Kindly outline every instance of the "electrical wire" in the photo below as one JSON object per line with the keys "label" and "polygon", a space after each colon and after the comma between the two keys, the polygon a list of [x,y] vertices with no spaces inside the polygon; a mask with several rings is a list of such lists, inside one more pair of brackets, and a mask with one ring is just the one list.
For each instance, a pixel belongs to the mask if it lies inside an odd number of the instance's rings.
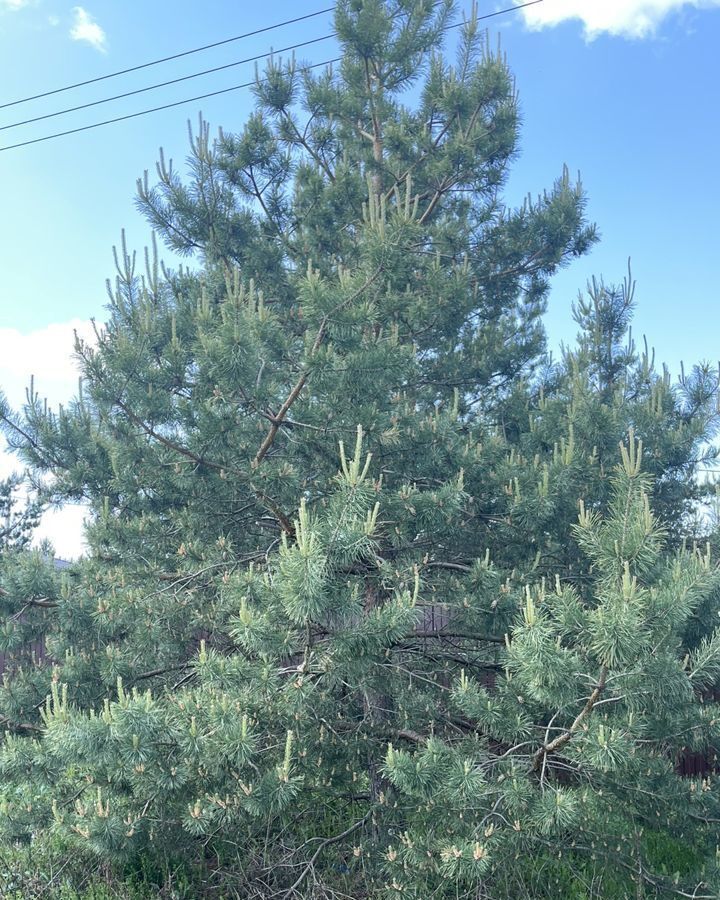
{"label": "electrical wire", "polygon": [[[120,116],[87,125],[0,147],[0,153],[87,131],[169,109],[190,103],[251,87],[256,84],[256,79],[240,84],[151,108]],[[482,21],[538,4],[544,0],[528,0],[526,2],[489,13],[477,17],[477,21]],[[302,70],[309,70],[330,65],[339,61],[343,58],[337,57],[325,61],[304,66]],[[276,51],[271,51],[252,59],[256,60],[272,57]],[[100,100],[75,108],[80,109],[96,105]],[[449,27],[450,30],[461,27],[466,23],[458,23]],[[318,37],[317,41],[327,39]],[[293,47],[303,46],[298,44]]]}
{"label": "electrical wire", "polygon": [[140,64],[97,77],[50,90],[13,101],[0,104],[0,110],[42,98],[54,95],[144,69],[210,49],[259,35],[291,24],[295,24],[333,11],[335,7],[331,6],[323,9],[235,36],[155,60]]}
{"label": "electrical wire", "polygon": [[[0,131],[4,131],[25,125],[53,118],[143,93],[189,80],[209,74],[221,71],[266,58],[268,53],[264,52],[257,55],[194,73],[119,94],[65,109],[31,118],[6,125],[0,126]],[[271,51],[275,53],[283,53],[331,39],[335,36],[335,32]]]}
{"label": "electrical wire", "polygon": [[[34,144],[77,133],[161,111],[200,100],[225,94],[255,85],[256,80],[234,86],[166,104],[150,109],[143,110],[100,122],[60,132],[0,148],[0,152]],[[332,64],[341,60],[342,56],[314,64],[303,66],[303,70],[308,70]]]}

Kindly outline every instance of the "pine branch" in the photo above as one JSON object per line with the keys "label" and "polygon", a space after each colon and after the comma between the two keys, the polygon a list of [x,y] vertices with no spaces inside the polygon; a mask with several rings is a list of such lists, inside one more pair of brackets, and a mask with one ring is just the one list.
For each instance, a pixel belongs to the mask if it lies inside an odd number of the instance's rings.
{"label": "pine branch", "polygon": [[[185,447],[167,438],[158,432],[133,413],[129,408],[119,397],[114,401],[130,420],[134,424],[146,434],[156,440],[164,446],[189,459],[199,466],[205,467],[218,472],[230,474],[246,482],[256,497],[266,508],[272,512],[284,532],[290,535],[294,534],[294,528],[290,520],[265,493],[255,488],[249,480],[245,472],[208,460]],[[279,425],[274,427],[276,432]]]}
{"label": "pine branch", "polygon": [[182,671],[186,669],[191,665],[191,661],[188,661],[181,663],[158,668],[144,672],[134,676],[129,683],[133,684],[138,681],[145,680],[173,672]]}
{"label": "pine branch", "polygon": [[59,605],[57,602],[46,598],[33,598],[24,601],[26,606],[50,609],[55,608]]}
{"label": "pine branch", "polygon": [[293,254],[293,249],[285,234],[272,216],[271,212],[268,208],[263,195],[268,185],[263,188],[259,187],[251,168],[245,171],[252,184],[254,195],[258,201],[268,221],[274,228],[277,236],[287,252],[291,255]]}
{"label": "pine branch", "polygon": [[429,561],[423,565],[427,568],[439,568],[458,571],[468,573],[472,571],[472,567],[468,565],[446,561]]}
{"label": "pine branch", "polygon": [[24,734],[39,734],[44,733],[45,728],[28,723],[18,723],[14,722],[9,718],[3,715],[0,715],[0,727],[4,727],[15,733]]}
{"label": "pine branch", "polygon": [[327,164],[324,158],[319,155],[307,140],[306,134],[301,134],[293,118],[287,110],[283,109],[281,112],[285,121],[292,129],[296,137],[297,141],[306,151],[327,176],[332,184],[336,181],[335,175]]}
{"label": "pine branch", "polygon": [[560,750],[569,742],[591,712],[599,699],[605,687],[609,670],[607,666],[602,666],[597,684],[587,700],[586,704],[568,729],[549,743],[545,743],[536,753],[533,759],[532,771],[537,771],[547,756]]}
{"label": "pine branch", "polygon": [[424,744],[427,742],[427,738],[412,729],[403,729],[397,732],[397,736],[418,744]]}
{"label": "pine branch", "polygon": [[[42,597],[37,598],[24,598],[22,601],[26,610],[28,607],[49,608],[56,608],[58,604],[56,601]],[[0,597],[9,597],[10,593],[4,588],[0,587]]]}
{"label": "pine branch", "polygon": [[117,396],[114,402],[121,409],[131,422],[143,431],[147,436],[151,437],[167,448],[192,461],[198,466],[205,467],[220,472],[228,472],[236,476],[244,474],[200,456],[187,448],[167,438],[158,432],[139,417]]}
{"label": "pine branch", "polygon": [[419,222],[420,225],[424,225],[433,213],[437,205],[445,194],[451,189],[456,182],[452,179],[447,179],[437,188],[424,212],[420,217]]}
{"label": "pine branch", "polygon": [[468,632],[454,631],[446,631],[442,629],[437,630],[423,631],[413,631],[411,638],[428,638],[441,639],[445,638],[454,639],[460,639],[478,642],[486,642],[506,645],[506,637],[504,636]]}
{"label": "pine branch", "polygon": [[322,852],[326,847],[341,841],[362,827],[371,817],[373,810],[369,810],[364,817],[339,834],[324,840],[319,846],[305,867],[291,887],[283,894],[283,900],[288,900],[302,883],[308,874],[312,869],[316,861]]}
{"label": "pine branch", "polygon": [[[288,412],[299,396],[310,375],[310,369],[305,368],[277,413],[266,436],[252,461],[252,468],[256,469],[261,463],[272,446],[279,429],[286,417]],[[383,269],[379,266],[372,275],[367,278],[363,285],[359,288],[349,297],[332,310],[333,314],[354,302],[377,278]],[[322,319],[314,342],[310,352],[310,359],[315,354],[322,344],[325,337],[331,314],[327,313]]]}

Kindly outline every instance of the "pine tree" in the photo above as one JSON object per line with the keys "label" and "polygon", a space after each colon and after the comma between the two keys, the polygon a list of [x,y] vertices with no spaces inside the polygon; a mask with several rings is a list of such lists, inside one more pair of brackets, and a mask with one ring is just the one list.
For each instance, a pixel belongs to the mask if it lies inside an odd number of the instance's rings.
{"label": "pine tree", "polygon": [[[33,723],[26,729],[26,711],[34,718],[32,707],[44,694],[47,684],[47,673],[39,673],[35,668],[40,639],[47,626],[48,594],[54,593],[54,575],[52,571],[52,557],[48,557],[49,547],[45,544],[35,551],[28,549],[39,520],[43,504],[24,474],[14,473],[0,482],[0,622],[0,675],[15,675],[13,690],[0,708],[0,723],[22,732],[36,729]],[[27,690],[23,682],[37,682],[33,701],[27,702]],[[0,405],[5,408],[5,399],[0,393]]]}
{"label": "pine tree", "polygon": [[[26,477],[18,473],[14,473],[0,481],[0,553],[16,552],[27,548],[32,538],[33,530],[38,526],[41,507],[40,501],[29,493]],[[4,400],[0,394],[0,404]]]}
{"label": "pine tree", "polygon": [[[343,1],[335,12],[343,62],[325,73],[274,60],[255,85],[256,109],[241,132],[211,139],[206,122],[192,135],[188,182],[161,155],[158,185],[141,178],[137,202],[169,249],[192,258],[193,267],[166,268],[152,247],[141,275],[123,240],[105,324],[93,344],[77,344],[85,381],[76,401],[54,414],[31,395],[21,420],[3,411],[5,427],[59,500],[84,498],[91,506],[87,558],[64,583],[45,586],[47,640],[54,667],[24,667],[0,690],[6,733],[0,754],[4,835],[55,833],[118,863],[140,857],[211,865],[224,890],[246,897],[398,896],[517,896],[521,883],[541,897],[545,878],[532,861],[564,854],[576,866],[607,860],[660,892],[688,885],[701,897],[718,888],[712,820],[719,814],[713,778],[695,784],[674,773],[675,758],[688,746],[708,752],[719,739],[713,690],[720,674],[719,585],[712,557],[680,540],[696,493],[692,480],[715,422],[716,378],[701,367],[677,390],[631,348],[623,350],[632,297],[597,285],[577,309],[581,338],[557,366],[547,364],[541,319],[552,273],[593,245],[581,188],[564,171],[552,189],[518,209],[507,208],[501,192],[518,143],[518,107],[510,70],[470,20],[463,28],[455,66],[437,52],[451,21],[451,3]],[[693,863],[675,879],[648,861],[645,832],[692,845]]]}
{"label": "pine tree", "polygon": [[[645,444],[644,471],[652,476],[651,503],[672,546],[678,548],[689,534],[703,540],[709,530],[695,521],[699,505],[709,503],[714,489],[703,473],[717,458],[717,450],[711,442],[718,425],[718,372],[706,364],[697,365],[674,384],[666,368],[658,372],[646,341],[642,352],[637,351],[631,330],[635,285],[629,273],[621,285],[608,285],[594,280],[573,307],[575,320],[580,327],[575,346],[565,348],[559,364],[549,358],[530,381],[516,381],[511,399],[503,405],[501,427],[503,443],[513,449],[502,477],[511,490],[504,506],[504,562],[508,567],[527,559],[528,547],[537,553],[535,566],[548,576],[575,577],[583,559],[566,535],[576,519],[578,497],[602,511],[609,502],[610,475],[617,461],[617,446],[633,427]],[[486,488],[489,503],[501,493],[502,484],[494,483]]]}

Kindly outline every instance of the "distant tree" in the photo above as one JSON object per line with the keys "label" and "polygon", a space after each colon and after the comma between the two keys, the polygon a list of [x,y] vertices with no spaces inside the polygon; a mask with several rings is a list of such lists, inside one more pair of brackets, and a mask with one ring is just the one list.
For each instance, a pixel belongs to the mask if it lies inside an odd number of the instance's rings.
{"label": "distant tree", "polygon": [[[33,707],[47,690],[47,673],[36,671],[32,674],[36,668],[38,643],[47,627],[48,586],[55,581],[51,548],[46,543],[33,552],[28,548],[40,518],[42,503],[26,476],[16,473],[0,482],[0,619],[2,626],[0,633],[0,674],[18,676],[0,708],[0,725],[23,731],[36,729],[35,724],[26,729],[26,713],[34,720],[38,717]],[[17,699],[24,694],[22,682],[28,678],[39,683],[30,706]],[[0,395],[3,413],[7,415],[4,398]]]}
{"label": "distant tree", "polygon": [[[529,381],[519,380],[502,408],[503,439],[514,448],[513,467],[502,474],[506,483],[512,482],[515,498],[505,502],[515,511],[502,536],[506,565],[514,565],[532,549],[538,553],[537,568],[549,577],[569,577],[583,559],[578,547],[566,537],[576,520],[578,497],[602,510],[608,506],[611,484],[609,476],[618,462],[618,445],[632,428],[642,438],[645,449],[643,468],[651,477],[651,505],[673,549],[689,537],[702,539],[710,534],[709,517],[703,527],[696,515],[714,496],[714,485],[704,474],[717,460],[718,452],[712,441],[718,426],[718,371],[705,364],[694,367],[675,384],[665,368],[658,372],[647,346],[638,353],[631,332],[635,286],[630,275],[619,286],[593,281],[572,309],[579,329],[575,346],[566,347],[558,364],[548,360]],[[502,485],[487,485],[488,500],[498,495]]]}
{"label": "distant tree", "polygon": [[[0,690],[6,733],[0,754],[1,829],[8,836],[55,833],[117,863],[142,857],[152,865],[180,858],[213,879],[194,886],[254,898],[558,896],[546,873],[599,866],[659,895],[716,896],[715,825],[720,809],[715,781],[689,782],[675,773],[675,761],[689,746],[709,756],[720,737],[714,690],[720,676],[720,583],[712,556],[681,541],[698,489],[694,480],[716,423],[717,379],[703,367],[675,388],[626,342],[632,292],[595,285],[575,309],[581,337],[556,366],[547,360],[541,319],[552,273],[594,244],[581,189],[565,172],[550,191],[514,210],[503,202],[502,189],[518,143],[518,108],[504,57],[489,51],[474,18],[464,26],[454,67],[437,50],[450,21],[451,3],[341,0],[335,14],[343,61],[324,73],[274,61],[255,87],[257,108],[239,135],[223,134],[212,144],[204,121],[192,139],[189,182],[161,157],[157,187],[141,180],[138,205],[172,251],[194,257],[198,270],[167,270],[150,251],[142,275],[123,242],[106,325],[93,345],[78,343],[85,384],[76,401],[55,414],[32,396],[20,418],[3,413],[6,430],[58,500],[83,498],[91,505],[87,558],[63,584],[45,586],[50,670],[27,665]],[[678,872],[665,870],[651,849],[660,841],[689,850]]]}
{"label": "distant tree", "polygon": [[20,474],[14,474],[0,481],[0,553],[10,551],[23,549],[28,546],[32,538],[33,531],[39,523],[40,505],[37,501],[22,497],[22,490],[25,485],[25,479]]}

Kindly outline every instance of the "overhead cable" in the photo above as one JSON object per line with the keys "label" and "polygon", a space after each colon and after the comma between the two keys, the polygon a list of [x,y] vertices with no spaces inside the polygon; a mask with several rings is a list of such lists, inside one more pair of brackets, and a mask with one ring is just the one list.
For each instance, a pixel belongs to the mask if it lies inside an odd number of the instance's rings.
{"label": "overhead cable", "polygon": [[[200,100],[225,94],[245,88],[251,87],[256,84],[256,79],[252,81],[166,104],[153,108],[139,111],[88,125],[75,128],[0,148],[1,152],[74,134],[111,124],[143,116]],[[303,66],[303,71],[329,65],[339,61],[341,57],[332,59],[317,63]]]}
{"label": "overhead cable", "polygon": [[[136,118],[212,97],[218,96],[254,86],[258,81],[254,79],[247,82],[184,99],[90,124],[1,147],[0,153],[11,150],[91,130],[108,125]],[[485,20],[522,9],[540,3],[544,0],[529,0],[525,2],[476,17],[478,21]],[[302,66],[303,71],[330,65],[341,60],[342,56],[316,63]],[[252,58],[256,60],[273,57],[273,51]],[[466,23],[456,23],[447,30],[461,27]],[[314,39],[314,42],[326,39],[332,35],[322,38]],[[92,106],[101,101],[97,101],[86,106]]]}
{"label": "overhead cable", "polygon": [[54,95],[144,69],[220,46],[259,35],[288,25],[298,23],[334,11],[334,5],[320,10],[228,38],[198,47],[100,76],[53,89],[12,101],[0,104],[0,109],[11,107],[42,98]]}
{"label": "overhead cable", "polygon": [[[267,58],[269,54],[266,52],[257,55],[194,73],[108,97],[9,124],[0,126],[0,131],[6,130],[64,115],[161,88],[209,74],[225,70],[245,64]],[[334,32],[326,35],[277,49],[273,53],[284,53],[331,39],[335,36]]]}

